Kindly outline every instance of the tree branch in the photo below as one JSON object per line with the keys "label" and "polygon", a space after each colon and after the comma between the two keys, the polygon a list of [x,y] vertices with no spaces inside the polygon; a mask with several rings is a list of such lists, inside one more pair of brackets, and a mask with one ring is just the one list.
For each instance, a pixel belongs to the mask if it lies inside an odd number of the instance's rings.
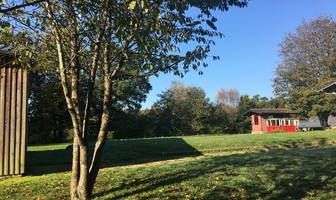
{"label": "tree branch", "polygon": [[37,1],[33,1],[29,3],[25,3],[11,7],[5,8],[7,9],[1,9],[0,7],[0,13],[5,14],[9,12],[14,11],[21,8],[34,5],[35,4],[47,1],[48,0],[35,0]]}

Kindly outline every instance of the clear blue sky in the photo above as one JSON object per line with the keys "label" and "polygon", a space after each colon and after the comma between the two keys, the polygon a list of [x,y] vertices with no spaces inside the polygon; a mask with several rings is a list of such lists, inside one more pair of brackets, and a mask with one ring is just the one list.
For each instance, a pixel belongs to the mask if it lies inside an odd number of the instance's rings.
{"label": "clear blue sky", "polygon": [[[205,73],[201,76],[194,72],[190,72],[180,81],[188,86],[195,86],[203,88],[210,100],[214,102],[216,94],[221,88],[228,89],[233,88],[238,90],[242,95],[247,94],[252,97],[257,94],[268,97],[273,97],[272,81],[275,69],[281,60],[278,55],[279,45],[284,38],[286,33],[294,32],[296,28],[305,20],[310,20],[323,15],[331,16],[336,21],[336,0],[251,0],[247,8],[230,8],[228,12],[216,12],[216,16],[218,20],[216,27],[226,36],[221,39],[216,39],[216,45],[211,48],[211,54],[215,55],[219,55],[221,59],[217,61],[208,60],[209,67],[201,70]],[[179,78],[169,74],[161,74],[158,78],[152,77],[150,81],[153,87],[152,91],[148,94],[147,101],[143,104],[143,108],[148,108],[158,99],[157,95],[160,94],[171,86],[171,81]]]}

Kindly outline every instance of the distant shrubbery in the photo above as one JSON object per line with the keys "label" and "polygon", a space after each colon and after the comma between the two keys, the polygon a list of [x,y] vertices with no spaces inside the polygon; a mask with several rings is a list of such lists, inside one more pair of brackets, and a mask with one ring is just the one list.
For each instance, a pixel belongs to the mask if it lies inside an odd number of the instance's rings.
{"label": "distant shrubbery", "polygon": [[[217,94],[215,103],[211,102],[203,89],[199,87],[187,86],[175,81],[170,88],[160,94],[158,99],[150,109],[141,110],[135,102],[130,106],[123,106],[115,104],[110,122],[110,132],[108,137],[118,139],[185,135],[208,134],[219,134],[223,133],[227,134],[246,133],[251,131],[250,118],[242,115],[246,110],[255,107],[283,107],[285,102],[280,99],[270,99],[256,95],[251,98],[247,95],[240,95],[238,91],[234,89],[221,89]],[[39,74],[32,74],[32,80],[31,95],[29,103],[29,143],[49,143],[69,141],[72,137],[71,121],[64,102],[61,87],[57,81],[57,76],[54,74],[45,75]],[[90,121],[89,130],[91,139],[95,138],[98,131],[99,118],[97,117],[100,111],[100,107],[96,106]],[[95,98],[98,106],[100,100]]]}

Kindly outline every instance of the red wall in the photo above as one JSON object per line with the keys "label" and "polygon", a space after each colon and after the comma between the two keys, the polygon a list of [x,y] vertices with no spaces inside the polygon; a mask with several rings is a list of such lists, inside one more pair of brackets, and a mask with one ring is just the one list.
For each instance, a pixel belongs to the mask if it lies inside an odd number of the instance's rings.
{"label": "red wall", "polygon": [[[263,133],[267,131],[266,122],[266,120],[261,116],[254,114],[251,116],[252,126],[252,133]],[[255,122],[258,121],[258,123]]]}
{"label": "red wall", "polygon": [[296,127],[295,125],[291,125],[273,126],[267,126],[267,120],[262,116],[255,114],[254,113],[251,117],[252,127],[252,134],[270,132],[277,131],[296,132]]}

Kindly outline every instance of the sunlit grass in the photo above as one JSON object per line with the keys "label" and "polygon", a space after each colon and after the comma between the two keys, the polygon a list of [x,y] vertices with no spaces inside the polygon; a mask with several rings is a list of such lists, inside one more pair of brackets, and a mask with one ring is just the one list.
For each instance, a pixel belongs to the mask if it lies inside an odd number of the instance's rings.
{"label": "sunlit grass", "polygon": [[55,150],[65,149],[72,143],[62,143],[58,144],[54,144],[38,145],[34,145],[28,146],[28,151],[41,151],[50,150],[48,151]]}
{"label": "sunlit grass", "polygon": [[[157,138],[141,139],[119,140],[111,141],[107,142],[104,152],[103,161],[104,165],[111,166],[130,164],[136,164],[157,161],[172,158],[188,156],[192,155],[196,156],[209,150],[220,149],[224,150],[226,149],[230,150],[234,148],[243,149],[258,149],[280,147],[306,146],[319,144],[336,142],[336,130],[331,130],[327,131],[322,131],[291,133],[252,134],[226,135],[214,135],[210,136],[206,135],[179,137]],[[64,144],[28,146],[27,164],[32,166],[43,165],[64,164],[71,164],[72,149],[69,142]]]}
{"label": "sunlit grass", "polygon": [[288,133],[284,132],[280,133],[251,134],[224,135],[215,135],[210,137],[205,135],[203,136],[198,136],[182,137],[186,142],[195,148],[199,150],[214,149],[226,148],[243,147],[256,146],[279,145],[279,144],[290,145],[295,143],[297,145],[313,142],[319,142],[321,143],[326,142],[335,141],[336,137],[336,130],[329,130],[327,131],[318,131],[306,132]]}
{"label": "sunlit grass", "polygon": [[105,169],[101,173],[97,185],[95,196],[98,199],[216,199],[317,199],[321,198],[330,199],[335,199],[336,195],[334,191],[336,188],[336,173],[334,169],[336,152],[335,146],[328,146],[328,147],[267,151],[269,152],[240,153],[206,156],[193,161],[188,161],[176,164],[149,167]]}
{"label": "sunlit grass", "polygon": [[[277,133],[257,135],[226,135],[161,138],[138,140],[126,140],[109,142],[105,150],[104,167],[100,172],[95,186],[94,199],[336,199],[336,169],[336,145],[333,144],[336,139],[336,131],[326,131],[299,133]],[[27,163],[32,164],[33,169],[27,176],[0,180],[0,199],[69,199],[69,188],[70,174],[64,166],[70,166],[71,148],[67,148],[70,144],[61,144],[59,145],[36,146],[28,148]],[[214,149],[225,149],[219,153],[210,153]],[[142,163],[150,163],[145,165],[133,166],[127,164],[140,164]],[[170,159],[177,159],[177,161],[167,161]]]}

